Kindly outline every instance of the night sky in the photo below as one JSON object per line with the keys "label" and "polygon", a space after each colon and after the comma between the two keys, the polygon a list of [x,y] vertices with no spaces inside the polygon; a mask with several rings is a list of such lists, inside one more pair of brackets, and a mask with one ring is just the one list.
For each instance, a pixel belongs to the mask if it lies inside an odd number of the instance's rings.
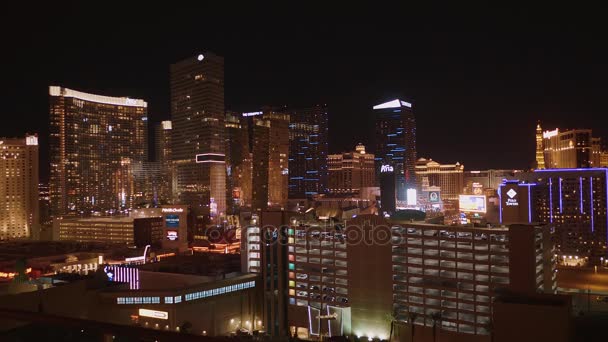
{"label": "night sky", "polygon": [[47,175],[48,86],[52,84],[101,94],[142,98],[149,103],[149,118],[154,122],[169,118],[169,64],[205,51],[212,51],[225,57],[225,104],[229,110],[254,110],[265,104],[299,106],[326,103],[330,109],[330,153],[351,150],[359,141],[372,147],[373,137],[372,105],[398,97],[413,102],[418,128],[418,155],[446,163],[460,161],[468,169],[491,168],[529,168],[534,160],[534,133],[536,120],[542,120],[544,128],[592,128],[596,136],[608,139],[606,102],[608,85],[608,37],[601,13],[593,10],[552,13],[545,8],[537,11],[494,9],[448,9],[403,7],[349,8],[349,15],[343,9],[262,8],[256,7],[196,8],[167,4],[148,13],[147,8],[102,2],[85,7],[59,6],[54,2],[33,12],[26,8],[5,8],[0,25],[3,33],[1,57],[2,79],[0,136],[21,136],[26,132],[39,132],[42,138],[42,174]]}

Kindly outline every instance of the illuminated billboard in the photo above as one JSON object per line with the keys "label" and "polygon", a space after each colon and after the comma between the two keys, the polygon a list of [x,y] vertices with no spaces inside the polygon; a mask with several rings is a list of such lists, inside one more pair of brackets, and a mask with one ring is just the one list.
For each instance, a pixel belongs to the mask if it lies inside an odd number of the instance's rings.
{"label": "illuminated billboard", "polygon": [[487,209],[486,208],[486,195],[459,195],[459,207],[462,212],[486,213]]}
{"label": "illuminated billboard", "polygon": [[417,190],[412,188],[408,189],[407,189],[406,193],[407,197],[407,205],[410,206],[415,206],[417,203]]}
{"label": "illuminated billboard", "polygon": [[179,216],[174,214],[170,214],[165,216],[166,226],[167,227],[175,228],[179,227]]}
{"label": "illuminated billboard", "polygon": [[438,191],[430,191],[429,194],[429,202],[434,203],[440,202],[440,192]]}
{"label": "illuminated billboard", "polygon": [[167,233],[167,239],[171,241],[175,241],[178,240],[178,231],[172,230],[168,230]]}
{"label": "illuminated billboard", "polygon": [[168,319],[168,312],[155,310],[143,309],[140,308],[138,311],[139,311],[139,316],[143,317],[147,317],[159,319],[164,319],[164,320]]}

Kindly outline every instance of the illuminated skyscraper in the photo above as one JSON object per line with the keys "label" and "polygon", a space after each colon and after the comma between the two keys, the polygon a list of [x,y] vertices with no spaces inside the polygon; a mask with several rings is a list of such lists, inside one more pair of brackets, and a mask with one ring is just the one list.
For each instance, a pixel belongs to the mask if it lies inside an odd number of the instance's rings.
{"label": "illuminated skyscraper", "polygon": [[180,203],[190,205],[195,213],[204,215],[219,216],[226,213],[226,178],[224,106],[224,58],[211,53],[207,53],[186,59],[171,65],[171,88],[172,154],[177,180],[177,193]]}
{"label": "illuminated skyscraper", "polygon": [[545,167],[544,153],[543,142],[543,134],[540,122],[537,124],[536,131],[536,168],[539,169],[544,169]]}
{"label": "illuminated skyscraper", "polygon": [[545,166],[547,169],[558,168],[585,168],[592,167],[592,131],[589,129],[581,129],[569,130],[560,132],[559,128],[551,131],[545,131],[543,134],[543,142]]}
{"label": "illuminated skyscraper", "polygon": [[144,100],[121,97],[113,97],[90,94],[52,85],[49,89],[50,95],[50,150],[51,166],[50,189],[52,213],[58,215],[73,213],[126,208],[131,208],[134,201],[134,182],[132,172],[132,164],[144,161],[145,128],[147,117],[147,104]]}
{"label": "illuminated skyscraper", "polygon": [[373,113],[376,123],[375,128],[376,150],[375,148],[376,170],[378,176],[383,165],[392,166],[395,174],[397,206],[403,205],[407,200],[407,189],[417,189],[415,174],[416,156],[416,123],[411,103],[397,99],[380,104],[373,107]]}
{"label": "illuminated skyscraper", "polygon": [[243,118],[238,114],[234,113],[226,113],[226,143],[227,179],[227,195],[229,200],[227,204],[229,212],[234,213],[239,206],[251,206],[252,172],[252,165],[251,161],[252,157],[249,144],[249,136],[248,121]]}
{"label": "illuminated skyscraper", "polygon": [[39,195],[38,190],[39,164],[38,160],[39,152],[37,135],[26,135],[25,138],[0,138],[0,169],[4,171],[0,180],[0,240],[30,237],[34,229],[39,229]]}
{"label": "illuminated skyscraper", "polygon": [[171,144],[172,122],[167,120],[159,123],[155,128],[155,160],[164,164],[170,164],[172,160],[171,148]]}
{"label": "illuminated skyscraper", "polygon": [[[252,205],[253,209],[265,209],[269,207],[281,208],[286,205],[288,197],[288,172],[289,134],[289,115],[277,110],[266,109],[253,117],[253,172]],[[251,113],[244,113],[245,116]]]}
{"label": "illuminated skyscraper", "polygon": [[328,147],[328,111],[326,105],[317,105],[309,108],[290,110],[290,122],[289,131],[290,139],[289,162],[289,198],[302,198],[326,192],[328,178],[328,167],[327,163]]}

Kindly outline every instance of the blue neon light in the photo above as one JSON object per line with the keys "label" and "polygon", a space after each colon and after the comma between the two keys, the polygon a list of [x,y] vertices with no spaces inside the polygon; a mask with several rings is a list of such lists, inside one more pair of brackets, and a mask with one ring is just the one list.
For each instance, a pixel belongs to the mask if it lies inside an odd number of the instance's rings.
{"label": "blue neon light", "polygon": [[529,186],[528,189],[528,209],[529,223],[533,222],[532,221],[531,204],[531,186]]}
{"label": "blue neon light", "polygon": [[542,169],[534,170],[534,172],[562,172],[581,171],[608,171],[608,168],[562,168],[564,169],[558,168],[560,169]]}
{"label": "blue neon light", "polygon": [[593,190],[593,177],[590,177],[590,201],[591,199],[590,206],[591,225],[591,231],[594,232],[594,203]]}
{"label": "blue neon light", "polygon": [[559,181],[559,208],[560,214],[563,213],[562,195],[562,179],[560,176]]}
{"label": "blue neon light", "polygon": [[580,214],[583,214],[583,192],[582,177],[579,177],[579,184],[580,202]]}
{"label": "blue neon light", "polygon": [[553,203],[552,184],[552,178],[549,178],[549,186],[550,194],[549,198],[550,218],[550,222],[553,223]]}
{"label": "blue neon light", "polygon": [[502,199],[501,190],[504,185],[505,184],[500,184],[502,185],[499,185],[498,193],[499,197],[499,221],[502,225],[503,220],[502,215]]}

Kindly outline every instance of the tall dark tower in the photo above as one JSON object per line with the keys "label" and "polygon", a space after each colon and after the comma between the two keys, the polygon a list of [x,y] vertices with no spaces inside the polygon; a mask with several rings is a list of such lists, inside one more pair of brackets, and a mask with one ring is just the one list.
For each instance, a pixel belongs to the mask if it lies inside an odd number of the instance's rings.
{"label": "tall dark tower", "polygon": [[171,87],[172,155],[177,179],[176,184],[179,203],[191,205],[194,212],[201,215],[220,216],[226,213],[226,183],[224,103],[224,58],[210,53],[205,53],[184,60],[171,65],[170,71]]}
{"label": "tall dark tower", "polygon": [[395,176],[395,189],[397,202],[397,206],[404,206],[407,202],[407,189],[417,189],[415,174],[416,152],[416,123],[411,103],[397,99],[391,101],[380,104],[373,107],[373,114],[375,117],[375,133],[376,145],[375,154],[377,179],[381,179],[380,174],[385,165],[384,170],[390,169],[394,170]]}
{"label": "tall dark tower", "polygon": [[326,192],[327,188],[328,176],[327,155],[328,157],[328,111],[326,105],[317,105],[312,107],[301,109],[289,110],[290,117],[289,138],[290,142],[289,155],[289,198],[303,198]]}

